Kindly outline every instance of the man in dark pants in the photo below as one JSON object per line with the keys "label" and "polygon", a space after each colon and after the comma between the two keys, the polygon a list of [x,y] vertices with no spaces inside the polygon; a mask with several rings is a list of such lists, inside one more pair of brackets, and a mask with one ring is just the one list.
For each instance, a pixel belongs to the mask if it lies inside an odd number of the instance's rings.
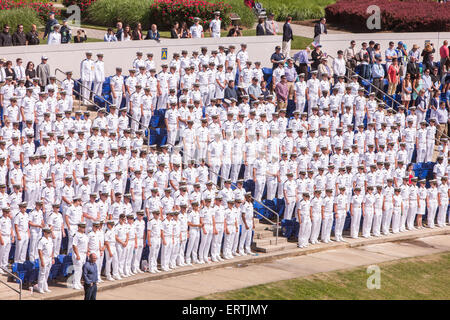
{"label": "man in dark pants", "polygon": [[84,280],[84,286],[85,296],[84,300],[96,300],[97,287],[98,275],[97,267],[96,263],[97,257],[93,252],[89,256],[89,261],[86,262],[83,267],[83,271],[82,275]]}

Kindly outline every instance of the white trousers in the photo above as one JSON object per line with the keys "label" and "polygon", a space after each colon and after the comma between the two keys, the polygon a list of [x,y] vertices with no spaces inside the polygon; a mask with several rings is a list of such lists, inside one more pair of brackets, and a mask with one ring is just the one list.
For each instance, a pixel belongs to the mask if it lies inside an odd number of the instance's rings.
{"label": "white trousers", "polygon": [[372,234],[375,236],[380,236],[381,223],[382,219],[382,209],[375,209],[372,226]]}
{"label": "white trousers", "polygon": [[401,208],[395,208],[393,209],[392,218],[392,232],[394,233],[398,233],[400,230],[401,212]]}
{"label": "white trousers", "polygon": [[427,152],[426,144],[419,144],[417,147],[417,157],[416,161],[417,163],[421,162],[425,162],[425,160]]}
{"label": "white trousers", "polygon": [[115,277],[119,276],[118,263],[118,257],[116,247],[114,244],[111,244],[111,252],[112,256],[110,255],[108,250],[107,249],[105,250],[106,254],[105,273],[106,277],[111,277],[111,275]]}
{"label": "white trousers", "polygon": [[182,231],[181,234],[182,240],[180,241],[177,260],[177,265],[181,265],[185,263],[185,253],[187,241],[187,232]]}
{"label": "white trousers", "polygon": [[350,237],[355,238],[357,238],[359,234],[360,224],[362,212],[361,213],[361,208],[356,208],[352,210],[351,222],[350,231]]}
{"label": "white trousers", "polygon": [[157,268],[157,262],[158,254],[160,249],[161,243],[161,238],[156,238],[152,237],[151,240],[151,244],[149,252],[149,262],[150,270],[156,270]]}
{"label": "white trousers", "polygon": [[3,237],[4,245],[0,245],[0,267],[6,268],[8,264],[9,257],[9,253],[11,248],[11,244],[10,237],[4,236]]}
{"label": "white trousers", "polygon": [[427,140],[426,147],[426,156],[425,161],[427,162],[431,162],[434,150],[435,142],[434,140],[430,141]]}
{"label": "white trousers", "polygon": [[273,177],[269,177],[267,180],[267,194],[266,198],[270,200],[274,199],[276,196],[277,188],[278,184],[277,179]]}
{"label": "white trousers", "polygon": [[256,177],[255,190],[255,197],[254,197],[257,201],[261,201],[262,196],[263,194],[266,181],[266,177],[264,176],[258,176]]}
{"label": "white trousers", "polygon": [[238,164],[233,164],[231,167],[231,175],[230,177],[231,181],[235,183],[238,179],[240,170],[242,164],[240,163]]}
{"label": "white trousers", "polygon": [[125,270],[126,251],[126,247],[123,247],[121,244],[117,243],[116,242],[117,260],[118,260],[119,274],[121,276],[126,273]]}
{"label": "white trousers", "polygon": [[174,146],[176,141],[177,135],[177,127],[173,125],[169,125],[169,126],[167,129],[167,144],[169,144],[172,148],[173,144]]}
{"label": "white trousers", "polygon": [[194,262],[198,261],[197,260],[200,234],[200,229],[198,228],[191,228],[189,231],[189,239],[187,247],[186,256],[186,261],[187,263],[191,263],[191,256]]}
{"label": "white trousers", "polygon": [[16,243],[15,254],[14,262],[19,263],[24,263],[26,260],[26,256],[29,240],[28,234],[26,232],[21,234],[21,240],[16,239]]}
{"label": "white trousers", "polygon": [[235,229],[232,227],[228,228],[231,229],[229,234],[227,234],[225,233],[224,241],[224,245],[223,252],[224,257],[232,257],[232,249],[233,243],[235,236]]}
{"label": "white trousers", "polygon": [[232,253],[235,254],[237,253],[239,243],[240,231],[239,233],[239,228],[238,226],[238,231],[235,232],[232,246]]}
{"label": "white trousers", "polygon": [[302,96],[297,96],[296,106],[296,110],[294,111],[298,111],[302,113],[303,113],[306,102],[306,98]]}
{"label": "white trousers", "polygon": [[320,232],[322,219],[320,213],[318,214],[320,215],[314,215],[313,213],[313,218],[311,221],[311,230],[310,241],[313,242],[317,242]]}
{"label": "white trousers", "polygon": [[324,242],[330,241],[330,238],[333,221],[333,217],[332,213],[329,215],[325,215],[325,217],[322,221],[321,240]]}
{"label": "white trousers", "polygon": [[140,263],[142,255],[143,247],[143,239],[138,239],[138,246],[135,250],[135,253],[134,253],[131,265],[132,271],[134,272],[139,269],[140,269]]}
{"label": "white trousers", "polygon": [[372,224],[374,216],[374,212],[372,211],[366,210],[363,218],[362,235],[364,237],[369,237],[371,232]]}
{"label": "white trousers", "polygon": [[39,291],[44,292],[42,291],[48,290],[48,282],[47,284],[49,273],[52,265],[52,261],[50,258],[50,261],[44,262],[44,268],[40,263],[39,268],[38,283],[38,287]]}
{"label": "white trousers", "polygon": [[121,92],[116,92],[118,93],[114,93],[116,94],[116,98],[112,98],[113,102],[113,104],[117,106],[117,109],[120,109],[121,104],[123,96],[123,93]]}
{"label": "white trousers", "polygon": [[135,195],[135,198],[133,202],[132,203],[133,212],[137,212],[137,211],[141,210],[142,204],[142,197],[136,197]]}
{"label": "white trousers", "polygon": [[441,206],[439,206],[438,211],[437,218],[437,222],[438,226],[445,226],[447,210],[448,206],[448,202],[441,202]]}
{"label": "white trousers", "polygon": [[417,201],[414,200],[410,201],[410,202],[407,219],[407,226],[408,230],[412,230],[414,227],[414,223],[417,211]]}
{"label": "white trousers", "polygon": [[288,197],[289,203],[285,205],[284,216],[283,218],[287,220],[291,220],[292,219],[292,215],[295,207],[296,206],[295,197]]}
{"label": "white trousers", "polygon": [[102,96],[102,88],[103,82],[94,81],[93,91],[95,95],[100,96]]}
{"label": "white trousers", "polygon": [[245,166],[244,175],[244,180],[248,180],[252,179],[253,173],[253,163],[249,163],[247,164],[249,165]]}
{"label": "white trousers", "polygon": [[80,258],[80,260],[77,260],[75,254],[72,255],[74,273],[72,277],[73,281],[73,285],[74,287],[76,286],[81,287],[82,268],[86,260],[86,252],[79,252]]}
{"label": "white trousers", "polygon": [[[390,233],[389,231],[391,224],[392,217],[393,211],[392,203],[390,203],[384,211],[383,213],[382,220],[382,231],[384,235],[386,235]],[[386,203],[385,206],[386,208]]]}
{"label": "white trousers", "polygon": [[135,239],[129,239],[129,241],[126,247],[125,254],[125,273],[131,274],[131,269],[134,252],[135,248],[134,249]]}
{"label": "white trousers", "polygon": [[427,223],[428,227],[434,227],[435,225],[435,221],[436,213],[438,205],[437,201],[429,201],[429,205],[427,208],[428,211],[427,216]]}
{"label": "white trousers", "polygon": [[38,253],[37,246],[38,242],[41,237],[41,233],[40,232],[30,231],[29,250],[29,260],[32,262],[39,258]]}
{"label": "white trousers", "polygon": [[161,267],[163,270],[169,268],[169,264],[170,262],[173,244],[172,236],[171,234],[169,239],[166,239],[166,244],[162,244],[161,249]]}
{"label": "white trousers", "polygon": [[342,236],[344,225],[345,224],[346,212],[342,211],[344,212],[338,212],[337,215],[335,226],[335,237],[337,238],[341,238]]}
{"label": "white trousers", "polygon": [[311,220],[309,216],[310,215],[303,215],[301,216],[302,222],[301,220],[298,238],[298,245],[301,246],[306,246],[308,245],[308,241],[311,234]]}
{"label": "white trousers", "polygon": [[90,98],[90,90],[92,85],[92,81],[88,81],[82,80],[81,94],[82,96],[83,102],[81,103],[86,104],[89,102],[86,100]]}
{"label": "white trousers", "polygon": [[248,225],[249,229],[246,229],[244,224],[242,224],[241,227],[241,233],[239,243],[239,252],[242,253],[244,252],[244,248],[246,253],[250,253],[251,251],[251,242],[253,226],[252,225]]}
{"label": "white trousers", "polygon": [[405,231],[406,225],[406,221],[408,216],[409,206],[409,200],[403,200],[403,210],[401,214],[400,223],[400,231]]}
{"label": "white trousers", "polygon": [[228,179],[230,175],[231,165],[231,163],[225,164],[224,162],[221,167],[221,187],[222,189],[224,185],[224,181]]}
{"label": "white trousers", "polygon": [[216,229],[218,233],[217,236],[215,233],[213,236],[212,244],[212,248],[211,252],[212,258],[216,258],[217,259],[220,255],[221,248],[222,244],[223,236],[223,224],[219,224],[221,225],[216,225]]}
{"label": "white trousers", "polygon": [[206,231],[207,233],[205,234],[202,229],[201,232],[201,239],[199,251],[198,255],[200,260],[207,262],[213,236],[212,231],[212,225],[208,226],[205,226]]}

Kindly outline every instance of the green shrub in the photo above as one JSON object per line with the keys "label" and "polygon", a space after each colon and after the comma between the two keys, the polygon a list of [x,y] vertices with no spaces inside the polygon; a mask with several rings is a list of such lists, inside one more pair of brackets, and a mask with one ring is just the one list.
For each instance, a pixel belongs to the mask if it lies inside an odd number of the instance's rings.
{"label": "green shrub", "polygon": [[24,32],[28,32],[31,28],[31,25],[34,24],[39,28],[42,23],[37,12],[29,8],[14,8],[16,9],[4,10],[0,10],[0,27],[7,23],[10,27],[10,34],[14,33],[18,24],[23,24],[24,28]]}
{"label": "green shrub", "polygon": [[138,1],[132,0],[98,0],[91,4],[88,10],[87,20],[92,23],[98,25],[114,27],[118,21],[122,21],[124,25],[128,24],[133,28],[139,21],[142,25],[143,29],[148,29],[151,23],[151,17],[149,16],[150,6],[153,2],[152,0],[142,0]]}
{"label": "green shrub", "polygon": [[293,0],[279,0],[275,1],[271,0],[261,0],[262,5],[266,9],[267,13],[273,12],[276,20],[281,21],[285,20],[287,16],[291,16],[294,21],[313,19],[317,19],[324,16],[324,9],[327,5],[335,3],[335,0],[311,0],[307,1]]}

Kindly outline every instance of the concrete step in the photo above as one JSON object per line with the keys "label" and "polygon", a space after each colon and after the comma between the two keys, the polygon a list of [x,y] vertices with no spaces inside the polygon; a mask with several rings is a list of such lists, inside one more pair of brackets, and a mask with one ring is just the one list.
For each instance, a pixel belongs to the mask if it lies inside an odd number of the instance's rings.
{"label": "concrete step", "polygon": [[256,239],[263,239],[272,237],[276,234],[272,231],[267,230],[265,231],[255,231],[253,238]]}
{"label": "concrete step", "polygon": [[292,243],[287,242],[283,243],[279,243],[276,245],[270,245],[262,247],[253,247],[253,248],[255,251],[267,253],[281,251],[291,249],[293,249],[297,247],[297,245],[296,243]]}
{"label": "concrete step", "polygon": [[[254,241],[253,242],[256,247],[263,247],[273,245],[275,245],[277,241],[276,239],[277,238],[273,236],[262,239],[254,239]],[[278,237],[278,244],[285,243],[287,242],[287,239],[284,237]]]}

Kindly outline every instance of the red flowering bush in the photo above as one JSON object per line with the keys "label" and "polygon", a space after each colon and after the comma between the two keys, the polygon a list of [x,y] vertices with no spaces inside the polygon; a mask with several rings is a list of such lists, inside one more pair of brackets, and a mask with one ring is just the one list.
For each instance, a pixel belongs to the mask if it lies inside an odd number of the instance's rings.
{"label": "red flowering bush", "polygon": [[[430,0],[424,0],[420,1],[416,0],[377,0],[375,4],[380,7],[381,15],[381,29],[384,31],[409,32],[438,32],[450,31],[450,3],[440,3]],[[329,22],[345,26],[356,32],[362,32],[379,31],[367,29],[366,20],[373,14],[366,12],[368,7],[374,4],[373,0],[339,0],[334,4],[330,5],[325,8],[326,17]]]}
{"label": "red flowering bush", "polygon": [[5,0],[0,0],[0,10],[7,10],[21,8],[28,8],[32,9],[38,13],[40,18],[46,21],[50,12],[55,12],[55,15],[58,16],[60,15],[60,10],[54,7],[52,3],[36,2],[19,1]]}
{"label": "red flowering bush", "polygon": [[153,4],[150,7],[150,17],[155,20],[155,23],[160,27],[170,27],[175,21],[182,22],[187,22],[189,26],[194,23],[194,18],[197,17],[201,19],[200,23],[202,24],[204,28],[208,28],[210,22],[214,17],[214,11],[220,11],[222,23],[225,26],[230,24],[229,13],[233,10],[231,6],[222,2],[209,3],[209,2],[201,0],[155,0]]}

